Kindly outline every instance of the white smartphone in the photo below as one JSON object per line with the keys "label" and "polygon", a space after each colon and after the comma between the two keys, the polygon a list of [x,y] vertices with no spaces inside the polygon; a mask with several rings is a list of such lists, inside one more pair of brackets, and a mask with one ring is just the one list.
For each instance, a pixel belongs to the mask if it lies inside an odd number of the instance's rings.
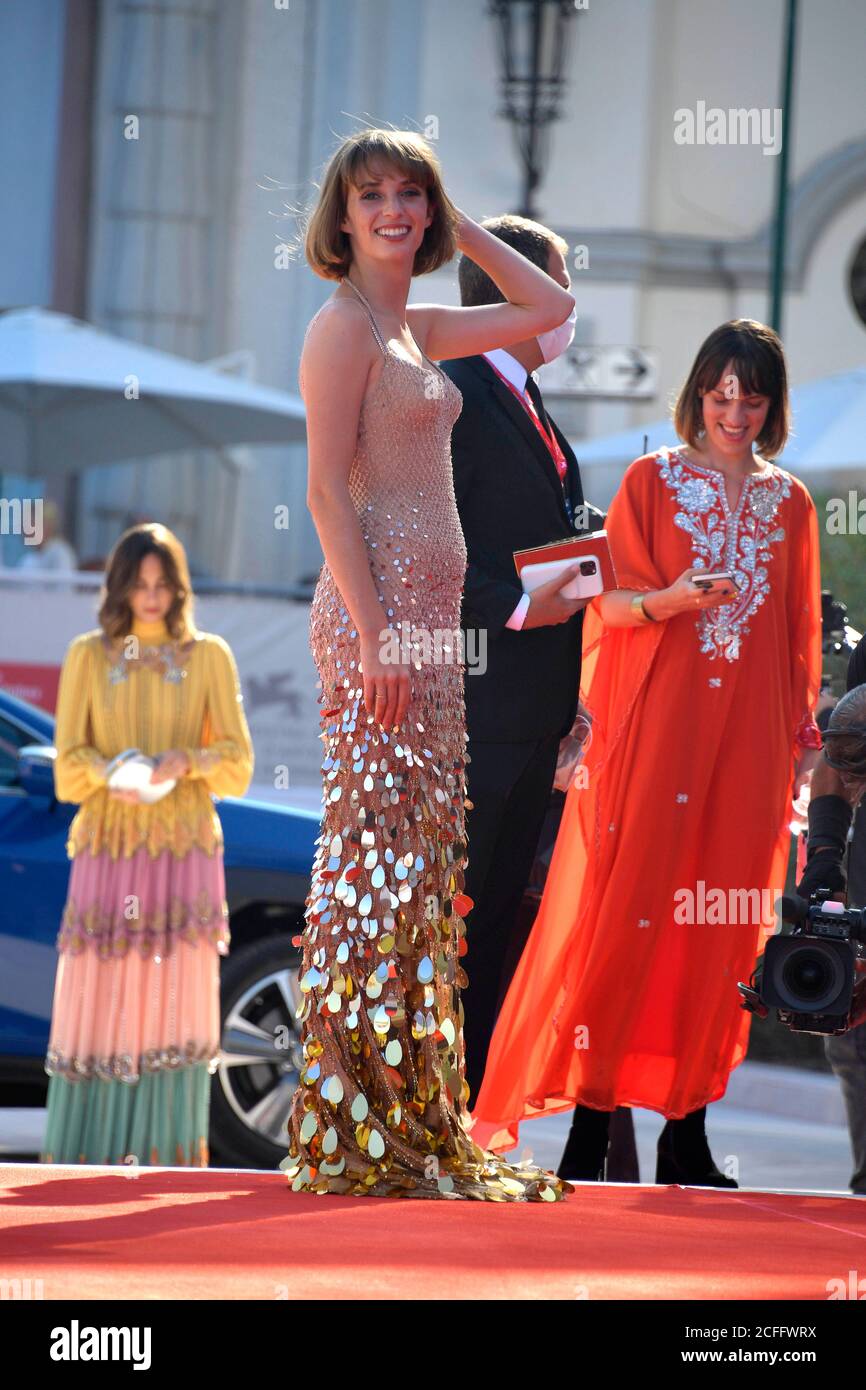
{"label": "white smartphone", "polygon": [[590,598],[603,592],[603,581],[600,561],[597,556],[587,555],[578,560],[562,559],[535,563],[524,566],[520,575],[524,592],[530,593],[542,585],[575,565],[579,565],[579,573],[560,591],[565,598],[570,599]]}

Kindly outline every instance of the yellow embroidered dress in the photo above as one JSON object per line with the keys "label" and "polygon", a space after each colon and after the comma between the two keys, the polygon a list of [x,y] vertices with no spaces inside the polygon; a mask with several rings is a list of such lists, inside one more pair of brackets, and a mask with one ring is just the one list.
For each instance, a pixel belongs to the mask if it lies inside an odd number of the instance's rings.
{"label": "yellow embroidered dress", "polygon": [[[217,635],[197,632],[183,644],[173,640],[163,620],[132,625],[133,643],[109,644],[100,628],[78,636],[69,646],[61,670],[56,717],[55,789],[59,800],[82,804],[71,825],[66,849],[72,862],[68,894],[57,942],[59,956],[46,1070],[50,1077],[43,1161],[206,1166],[210,1075],[215,1068],[219,1043],[219,957],[228,951],[229,931],[224,879],[222,828],[211,797],[244,794],[252,776],[253,754],[235,662],[227,643]],[[177,747],[188,753],[192,768],[161,801],[151,804],[125,802],[109,794],[104,773],[110,758],[133,746],[153,757]]]}

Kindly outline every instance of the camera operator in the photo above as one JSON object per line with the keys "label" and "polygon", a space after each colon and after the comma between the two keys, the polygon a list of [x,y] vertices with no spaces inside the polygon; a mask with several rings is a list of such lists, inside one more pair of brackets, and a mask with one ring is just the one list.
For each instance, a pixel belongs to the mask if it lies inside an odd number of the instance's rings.
{"label": "camera operator", "polygon": [[[846,694],[833,709],[824,738],[824,749],[812,775],[809,815],[807,863],[796,892],[806,899],[818,888],[829,888],[833,896],[854,906],[866,906],[866,813],[855,814],[866,787],[866,636],[859,641],[849,660]],[[829,1035],[824,1038],[825,1054],[842,1087],[855,1166],[849,1185],[853,1192],[866,1195],[866,1025],[861,1024],[840,1035]],[[848,838],[853,816],[855,825],[849,846]],[[847,873],[844,863],[847,846]]]}

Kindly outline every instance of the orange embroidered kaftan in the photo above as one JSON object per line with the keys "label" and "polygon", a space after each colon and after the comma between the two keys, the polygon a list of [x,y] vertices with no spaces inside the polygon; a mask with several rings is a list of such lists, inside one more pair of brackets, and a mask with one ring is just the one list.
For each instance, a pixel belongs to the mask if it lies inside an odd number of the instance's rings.
{"label": "orange embroidered kaftan", "polygon": [[569,790],[540,910],[498,1019],[474,1116],[473,1138],[495,1151],[514,1147],[520,1120],[583,1105],[606,1110],[633,1104],[677,1119],[724,1094],[729,1073],[746,1055],[750,1016],[741,1010],[736,981],[748,979],[772,922],[772,897],[783,890],[790,840],[789,821],[797,726],[815,707],[821,672],[819,555],[815,508],[804,485],[772,464],[747,479],[732,514],[720,471],[691,464],[678,452],[665,450],[632,463],[611,506],[607,527],[620,587],[646,591],[668,586],[688,567],[733,571],[740,594],[735,603],[639,627],[607,628],[594,602],[586,612],[583,698],[595,720],[581,781]]}

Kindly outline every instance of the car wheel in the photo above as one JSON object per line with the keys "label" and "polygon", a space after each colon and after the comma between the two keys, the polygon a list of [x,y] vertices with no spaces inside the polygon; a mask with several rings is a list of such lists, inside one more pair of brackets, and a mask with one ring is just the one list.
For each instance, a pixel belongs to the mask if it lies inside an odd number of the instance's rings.
{"label": "car wheel", "polygon": [[304,1059],[296,1013],[301,997],[297,976],[302,954],[281,938],[266,938],[228,955],[221,968],[221,1042],[219,1067],[212,1079],[210,1119],[210,1146],[214,1165],[275,1169],[288,1152],[287,1120]]}

